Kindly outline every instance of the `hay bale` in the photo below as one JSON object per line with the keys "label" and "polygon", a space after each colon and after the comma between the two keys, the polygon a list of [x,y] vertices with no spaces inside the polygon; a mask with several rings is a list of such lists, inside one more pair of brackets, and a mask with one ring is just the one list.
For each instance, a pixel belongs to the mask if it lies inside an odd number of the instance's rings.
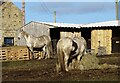
{"label": "hay bale", "polygon": [[81,60],[82,61],[72,60],[72,63],[70,63],[69,68],[71,70],[77,69],[78,70],[85,70],[94,69],[98,69],[99,67],[99,61],[96,56],[88,54],[87,54],[83,56]]}
{"label": "hay bale", "polygon": [[[83,70],[96,69],[103,69],[116,68],[120,68],[120,66],[107,64],[105,63],[101,65],[99,65],[99,61],[97,57],[96,56],[96,55],[87,54],[81,57],[83,58],[79,61],[78,61],[75,59],[73,59],[71,63],[69,65],[69,70]],[[59,71],[60,69],[60,65],[58,64],[56,64],[56,70]]]}
{"label": "hay bale", "polygon": [[81,65],[83,65],[83,69],[85,70],[94,69],[98,69],[99,67],[99,61],[96,56],[88,54],[87,54],[83,56],[80,62]]}
{"label": "hay bale", "polygon": [[107,64],[108,63],[105,63],[101,65],[100,64],[99,69],[103,69],[116,68],[120,68],[120,66]]}

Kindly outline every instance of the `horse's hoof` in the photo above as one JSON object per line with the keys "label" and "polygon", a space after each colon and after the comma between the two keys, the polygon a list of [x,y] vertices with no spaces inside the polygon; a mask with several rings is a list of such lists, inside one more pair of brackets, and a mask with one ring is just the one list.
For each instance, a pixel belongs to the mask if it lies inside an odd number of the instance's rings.
{"label": "horse's hoof", "polygon": [[68,72],[69,70],[66,68],[65,70]]}

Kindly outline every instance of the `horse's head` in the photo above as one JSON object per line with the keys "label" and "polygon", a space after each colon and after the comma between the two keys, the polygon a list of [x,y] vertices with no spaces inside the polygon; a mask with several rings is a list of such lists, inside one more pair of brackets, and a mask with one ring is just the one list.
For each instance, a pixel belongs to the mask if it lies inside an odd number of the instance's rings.
{"label": "horse's head", "polygon": [[18,40],[19,39],[23,37],[24,37],[24,33],[23,29],[20,29],[18,36]]}

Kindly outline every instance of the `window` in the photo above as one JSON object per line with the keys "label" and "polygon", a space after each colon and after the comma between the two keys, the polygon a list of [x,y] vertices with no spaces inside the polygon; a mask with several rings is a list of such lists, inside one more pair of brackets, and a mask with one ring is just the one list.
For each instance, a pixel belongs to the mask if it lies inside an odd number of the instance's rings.
{"label": "window", "polygon": [[5,46],[9,46],[14,45],[14,37],[5,37],[4,40],[4,44]]}

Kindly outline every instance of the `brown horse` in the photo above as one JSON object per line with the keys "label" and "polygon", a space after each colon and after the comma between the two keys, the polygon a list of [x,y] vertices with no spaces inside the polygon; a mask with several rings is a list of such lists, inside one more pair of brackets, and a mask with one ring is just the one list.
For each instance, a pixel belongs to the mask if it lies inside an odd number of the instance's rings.
{"label": "brown horse", "polygon": [[60,71],[69,71],[69,59],[73,59],[75,56],[79,62],[80,61],[82,57],[86,52],[86,40],[82,37],[78,38],[80,37],[68,38],[70,37],[66,37],[61,39],[60,39],[57,44],[57,48],[58,62],[57,67],[60,67]]}
{"label": "brown horse", "polygon": [[24,37],[26,41],[26,44],[30,50],[32,54],[32,59],[34,59],[34,53],[33,48],[42,48],[43,49],[45,58],[50,58],[50,57],[52,54],[52,47],[51,40],[49,36],[43,35],[39,37],[35,37],[35,36],[29,34],[22,30],[20,30],[20,32],[18,36],[18,40],[19,39],[22,37]]}

